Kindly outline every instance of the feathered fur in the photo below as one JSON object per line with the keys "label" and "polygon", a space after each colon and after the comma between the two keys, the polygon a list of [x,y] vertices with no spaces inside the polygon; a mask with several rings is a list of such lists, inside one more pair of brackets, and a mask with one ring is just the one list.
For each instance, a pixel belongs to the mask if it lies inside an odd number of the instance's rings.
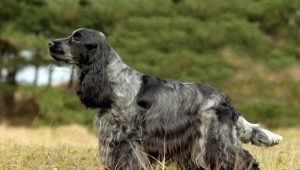
{"label": "feathered fur", "polygon": [[87,54],[90,61],[88,66],[83,66],[80,70],[79,82],[77,88],[77,92],[83,104],[90,108],[106,108],[111,107],[113,100],[113,95],[112,88],[108,80],[108,76],[105,70],[108,64],[108,58],[106,55],[110,53],[110,48],[105,44],[99,44]]}
{"label": "feathered fur", "polygon": [[50,54],[57,60],[62,60],[69,63],[76,63],[80,69],[80,73],[77,92],[83,104],[90,108],[99,109],[94,121],[99,133],[99,147],[100,159],[107,169],[128,169],[133,170],[146,169],[154,160],[175,161],[181,169],[208,169],[241,170],[246,169],[255,170],[259,169],[258,164],[248,151],[242,148],[241,142],[251,142],[256,145],[270,146],[279,143],[281,137],[257,125],[247,122],[233,106],[227,97],[221,92],[210,87],[194,83],[165,80],[136,71],[125,64],[119,56],[107,43],[103,34],[91,29],[78,29],[70,37],[53,41],[49,43]]}

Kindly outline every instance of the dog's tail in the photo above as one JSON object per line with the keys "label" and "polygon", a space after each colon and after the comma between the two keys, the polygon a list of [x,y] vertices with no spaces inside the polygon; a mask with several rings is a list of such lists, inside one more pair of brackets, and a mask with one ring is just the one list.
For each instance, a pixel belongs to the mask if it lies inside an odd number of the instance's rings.
{"label": "dog's tail", "polygon": [[237,129],[237,134],[242,143],[248,143],[250,142],[255,145],[260,146],[271,146],[279,144],[282,139],[283,139],[282,136],[276,134],[268,130],[263,128],[258,124],[253,124],[247,121],[244,117],[240,116],[239,117],[236,125]]}

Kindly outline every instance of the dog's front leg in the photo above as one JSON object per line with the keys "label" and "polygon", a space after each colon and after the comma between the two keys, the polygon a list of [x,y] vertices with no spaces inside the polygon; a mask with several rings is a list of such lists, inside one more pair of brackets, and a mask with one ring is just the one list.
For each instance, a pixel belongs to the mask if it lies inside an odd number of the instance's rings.
{"label": "dog's front leg", "polygon": [[108,141],[104,139],[100,139],[99,152],[100,150],[100,159],[104,165],[106,169],[115,170],[115,169],[122,170],[136,170],[147,169],[147,168],[150,163],[148,159],[147,155],[144,151],[144,150],[139,141],[129,141],[131,140],[123,141],[114,141],[108,142]]}
{"label": "dog's front leg", "polygon": [[116,158],[117,163],[116,164],[116,169],[125,170],[136,170],[147,169],[150,163],[148,159],[147,155],[141,145],[139,141],[125,141],[127,142],[123,142],[116,148],[115,149],[114,155]]}
{"label": "dog's front leg", "polygon": [[114,170],[116,169],[121,170],[137,170],[146,169],[150,163],[148,157],[143,148],[140,141],[137,138],[136,133],[132,127],[124,126],[120,125],[120,123],[116,123],[111,116],[108,114],[103,116],[99,120],[98,126],[99,138],[99,149],[100,159],[105,168],[105,169]]}

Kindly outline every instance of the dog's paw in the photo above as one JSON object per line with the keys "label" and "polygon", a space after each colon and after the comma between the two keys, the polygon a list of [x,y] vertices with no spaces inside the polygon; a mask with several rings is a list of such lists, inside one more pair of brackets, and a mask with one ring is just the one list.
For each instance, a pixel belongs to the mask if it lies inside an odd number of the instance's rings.
{"label": "dog's paw", "polygon": [[266,146],[264,147],[273,146],[278,144],[282,141],[283,137],[279,135],[265,129],[261,128],[256,128],[258,129],[253,129],[253,133],[251,138],[251,142],[255,145],[260,146]]}

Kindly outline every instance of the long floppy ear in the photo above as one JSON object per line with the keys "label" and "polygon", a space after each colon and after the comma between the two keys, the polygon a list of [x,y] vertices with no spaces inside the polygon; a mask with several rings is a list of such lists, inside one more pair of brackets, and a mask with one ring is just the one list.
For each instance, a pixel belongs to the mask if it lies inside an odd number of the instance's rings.
{"label": "long floppy ear", "polygon": [[91,108],[109,108],[113,102],[113,95],[112,88],[109,81],[108,82],[108,77],[106,73],[106,68],[108,64],[109,56],[111,53],[111,48],[106,44],[97,44],[93,49],[90,49],[88,56],[89,60],[91,64],[86,68],[81,71],[79,79],[79,83],[77,89],[77,93],[79,96],[81,101],[86,107]]}

